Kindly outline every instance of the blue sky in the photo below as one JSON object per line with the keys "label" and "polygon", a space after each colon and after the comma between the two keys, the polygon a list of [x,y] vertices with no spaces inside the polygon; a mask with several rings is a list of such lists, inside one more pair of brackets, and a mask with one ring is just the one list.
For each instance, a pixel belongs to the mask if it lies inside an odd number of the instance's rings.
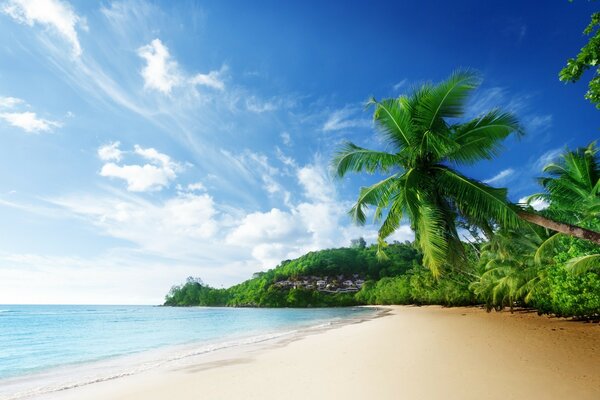
{"label": "blue sky", "polygon": [[[355,227],[345,214],[360,187],[376,178],[357,176],[340,181],[332,180],[327,166],[333,151],[345,138],[365,147],[381,147],[364,104],[369,97],[394,97],[425,81],[440,81],[460,66],[479,70],[485,81],[469,103],[469,116],[500,106],[517,113],[528,133],[522,140],[507,139],[505,152],[495,160],[462,169],[471,176],[508,189],[514,201],[537,191],[535,179],[542,165],[566,147],[582,146],[598,138],[599,112],[583,98],[587,84],[564,85],[556,77],[562,66],[587,40],[581,33],[596,5],[590,2],[522,2],[518,1],[332,2],[305,1],[288,4],[272,1],[143,2],[40,0],[2,0],[0,8],[0,303],[159,303],[170,287],[192,274],[219,288],[242,281],[253,273],[311,250],[346,245],[355,237],[375,238],[376,226]],[[410,229],[404,225],[392,239],[412,239]]]}

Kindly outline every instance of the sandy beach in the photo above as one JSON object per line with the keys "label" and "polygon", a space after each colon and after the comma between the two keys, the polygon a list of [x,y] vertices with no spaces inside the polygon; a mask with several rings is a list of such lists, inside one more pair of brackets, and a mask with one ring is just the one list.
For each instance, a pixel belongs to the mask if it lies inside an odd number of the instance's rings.
{"label": "sandy beach", "polygon": [[489,313],[477,308],[449,308],[431,307],[388,307],[385,315],[366,321],[306,334],[287,340],[217,352],[196,361],[191,365],[170,365],[135,375],[55,393],[51,399],[146,399],[317,399],[600,399],[600,328],[598,324],[572,322],[554,318],[540,317],[533,313]]}

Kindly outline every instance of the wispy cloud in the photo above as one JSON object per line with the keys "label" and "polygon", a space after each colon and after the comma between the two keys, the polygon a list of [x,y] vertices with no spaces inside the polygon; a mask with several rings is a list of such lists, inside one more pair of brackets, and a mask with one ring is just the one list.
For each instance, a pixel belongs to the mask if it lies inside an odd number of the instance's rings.
{"label": "wispy cloud", "polygon": [[285,146],[289,146],[292,144],[292,140],[290,134],[287,132],[283,132],[280,134],[280,138],[282,139],[283,144],[287,145]]}
{"label": "wispy cloud", "polygon": [[330,114],[322,127],[323,131],[333,131],[356,128],[365,128],[370,127],[372,123],[369,119],[358,116],[360,109],[353,107],[347,107],[337,110]]}
{"label": "wispy cloud", "polygon": [[62,123],[38,117],[35,112],[12,112],[6,113],[0,113],[0,119],[2,119],[9,123],[9,124],[22,129],[28,133],[37,133],[50,131],[56,127],[60,127]]}
{"label": "wispy cloud", "polygon": [[498,183],[506,181],[509,177],[513,176],[515,172],[515,170],[511,168],[510,168],[503,170],[491,178],[487,179],[483,181],[484,183],[489,184]]}
{"label": "wispy cloud", "polygon": [[552,115],[533,115],[525,118],[524,123],[528,132],[535,134],[536,133],[543,132],[551,128],[553,123],[553,119]]}
{"label": "wispy cloud", "polygon": [[510,93],[508,89],[501,87],[490,87],[492,88],[482,89],[477,92],[470,101],[467,108],[467,117],[471,118],[479,116],[494,109],[499,109],[513,113],[518,117],[526,133],[525,140],[531,140],[546,141],[548,138],[548,131],[552,128],[553,122],[553,116],[550,114],[541,114],[532,108],[532,102],[535,96],[530,93]]}
{"label": "wispy cloud", "polygon": [[536,171],[540,171],[547,165],[558,160],[561,155],[564,151],[564,148],[556,148],[547,151],[540,156],[534,163],[534,168]]}
{"label": "wispy cloud", "polygon": [[405,78],[393,85],[392,89],[396,92],[398,91],[407,85],[408,81],[409,80]]}
{"label": "wispy cloud", "polygon": [[23,104],[25,102],[21,99],[13,97],[0,97],[0,109],[4,108],[7,109],[11,109],[18,105]]}
{"label": "wispy cloud", "polygon": [[211,71],[207,74],[203,74],[199,73],[195,75],[189,80],[192,85],[201,85],[215,89],[221,91],[225,89],[225,84],[223,80],[223,75],[228,71],[228,67],[224,65],[220,70],[216,71]]}
{"label": "wispy cloud", "polygon": [[515,39],[517,44],[520,44],[527,35],[528,27],[521,18],[516,18],[510,20],[505,23],[505,26],[502,32],[507,37]]}
{"label": "wispy cloud", "polygon": [[298,99],[294,96],[277,96],[267,99],[263,99],[255,94],[246,93],[242,95],[245,99],[243,102],[247,111],[259,114],[268,112],[272,112],[284,109],[293,109],[297,104]]}
{"label": "wispy cloud", "polygon": [[39,0],[35,1],[21,0],[9,0],[0,6],[0,10],[20,23],[26,24],[30,26],[38,24],[54,34],[61,37],[71,45],[73,56],[80,56],[82,53],[82,49],[78,38],[77,27],[87,30],[87,25],[85,19],[76,14],[72,7],[69,3],[58,0]]}
{"label": "wispy cloud", "polygon": [[24,130],[26,133],[38,133],[51,131],[55,128],[61,127],[62,123],[57,121],[43,118],[38,116],[35,112],[29,111],[15,110],[19,105],[28,109],[29,105],[24,100],[13,97],[0,97],[0,119],[5,121],[9,124]]}
{"label": "wispy cloud", "polygon": [[531,95],[527,94],[512,94],[505,88],[497,86],[478,90],[470,100],[467,109],[467,116],[474,117],[483,114],[491,110],[498,108],[517,114],[521,114],[525,112],[529,106]]}

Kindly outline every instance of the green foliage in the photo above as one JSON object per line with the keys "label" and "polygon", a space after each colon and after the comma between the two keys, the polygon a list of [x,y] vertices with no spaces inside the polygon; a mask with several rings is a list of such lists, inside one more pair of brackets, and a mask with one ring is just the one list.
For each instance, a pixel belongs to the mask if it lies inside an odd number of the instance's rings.
{"label": "green foliage", "polygon": [[[479,279],[470,285],[476,296],[488,309],[521,306],[535,307],[542,313],[590,318],[598,318],[600,314],[600,246],[588,241],[561,234],[550,234],[542,229],[531,226],[516,230],[502,229],[495,233],[491,240],[482,246],[479,273]],[[597,231],[600,227],[600,166],[597,149],[593,143],[585,148],[565,152],[558,161],[547,165],[544,169],[546,175],[538,180],[545,191],[530,198],[541,199],[548,203],[548,208],[540,213],[556,219]]]}
{"label": "green foliage", "polygon": [[225,289],[215,289],[203,284],[201,280],[189,277],[184,285],[180,286],[173,286],[170,291],[165,300],[165,305],[172,306],[187,306],[191,305],[208,306],[221,306],[226,305],[228,296]]}
{"label": "green foliage", "polygon": [[514,209],[508,204],[505,189],[496,189],[462,175],[448,165],[472,164],[483,159],[490,159],[500,150],[502,141],[512,133],[521,134],[521,128],[515,116],[509,113],[495,110],[464,123],[456,123],[457,119],[463,117],[466,101],[471,93],[481,83],[478,74],[468,71],[457,71],[444,81],[435,85],[426,83],[408,96],[369,102],[374,108],[374,123],[391,151],[387,152],[368,150],[350,143],[344,144],[335,155],[332,164],[338,176],[343,178],[348,172],[393,173],[374,185],[361,189],[356,203],[349,212],[357,223],[365,223],[367,207],[375,207],[375,220],[383,219],[379,232],[379,258],[384,259],[385,240],[399,227],[402,218],[408,218],[415,232],[416,242],[423,255],[423,263],[438,277],[444,267],[450,265],[456,266],[464,263],[464,252],[456,228],[457,217],[487,232],[492,222],[515,227],[519,225],[519,219]]}
{"label": "green foliage", "polygon": [[360,302],[367,304],[435,304],[449,306],[462,306],[476,304],[475,296],[469,288],[470,280],[462,274],[455,272],[449,272],[439,278],[434,277],[431,271],[423,267],[416,267],[404,275],[396,277],[387,277],[375,282],[367,282],[355,298]]}
{"label": "green foliage", "polygon": [[589,69],[596,69],[594,77],[590,80],[585,98],[600,108],[600,68],[596,68],[599,64],[600,60],[600,26],[600,12],[592,14],[590,23],[583,32],[586,35],[590,36],[588,43],[583,47],[575,58],[571,58],[567,61],[567,65],[559,72],[559,80],[567,82],[576,82],[582,77],[583,73]]}
{"label": "green foliage", "polygon": [[546,201],[550,205],[544,214],[567,223],[576,223],[594,229],[590,224],[596,223],[600,218],[600,162],[599,151],[594,141],[586,147],[577,149],[572,151],[566,150],[557,161],[549,164],[544,167],[545,176],[538,179],[540,184],[544,188],[545,192],[530,196],[529,201],[539,199]]}
{"label": "green foliage", "polygon": [[351,248],[328,249],[309,253],[294,260],[285,260],[275,269],[254,274],[253,278],[227,289],[213,289],[191,278],[182,286],[174,286],[166,297],[165,305],[186,306],[193,305],[275,307],[310,307],[347,306],[361,304],[352,293],[328,293],[300,288],[285,289],[275,285],[277,281],[292,280],[310,276],[325,277],[352,276],[357,275],[364,279],[377,280],[389,276],[398,276],[421,264],[421,256],[410,243],[394,243],[388,247],[388,259],[382,262],[377,259],[377,250],[375,246],[368,247],[362,238],[354,241]]}
{"label": "green foliage", "polygon": [[571,316],[587,318],[596,318],[600,317],[600,277],[597,273],[591,272],[576,275],[569,272],[563,264],[557,264],[547,269],[547,278],[543,283],[541,290],[531,300],[530,305],[536,308],[542,313],[549,313],[561,316]]}

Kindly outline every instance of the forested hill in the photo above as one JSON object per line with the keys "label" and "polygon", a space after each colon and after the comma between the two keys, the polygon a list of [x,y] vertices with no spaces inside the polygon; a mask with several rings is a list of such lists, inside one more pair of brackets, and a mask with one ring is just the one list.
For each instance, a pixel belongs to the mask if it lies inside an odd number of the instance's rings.
{"label": "forested hill", "polygon": [[421,254],[409,243],[393,243],[386,250],[387,261],[379,261],[376,256],[377,246],[366,246],[363,239],[354,240],[351,247],[310,252],[294,260],[284,260],[276,268],[263,272],[256,272],[252,279],[227,289],[216,289],[206,285],[199,279],[190,277],[184,285],[173,287],[166,297],[165,305],[187,306],[192,305],[254,306],[276,307],[281,306],[325,306],[358,304],[355,295],[365,281],[377,281],[382,278],[400,276],[421,265]]}

